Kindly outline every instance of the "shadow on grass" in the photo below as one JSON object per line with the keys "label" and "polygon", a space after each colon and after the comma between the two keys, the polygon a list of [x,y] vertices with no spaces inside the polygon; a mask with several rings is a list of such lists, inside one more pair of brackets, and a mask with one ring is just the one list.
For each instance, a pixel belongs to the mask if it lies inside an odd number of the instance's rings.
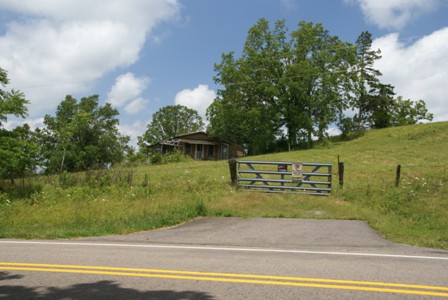
{"label": "shadow on grass", "polygon": [[[143,299],[147,300],[164,299],[173,300],[188,299],[208,300],[214,298],[207,293],[192,291],[173,291],[169,290],[141,291],[134,289],[121,287],[116,283],[112,281],[99,281],[92,283],[79,284],[61,288],[52,287],[44,290],[41,288],[35,288],[17,285],[5,285],[4,281],[0,287],[0,299],[93,299],[97,300],[102,299]],[[6,272],[0,272],[0,281],[7,280],[20,279],[25,276],[20,275],[12,275]]]}

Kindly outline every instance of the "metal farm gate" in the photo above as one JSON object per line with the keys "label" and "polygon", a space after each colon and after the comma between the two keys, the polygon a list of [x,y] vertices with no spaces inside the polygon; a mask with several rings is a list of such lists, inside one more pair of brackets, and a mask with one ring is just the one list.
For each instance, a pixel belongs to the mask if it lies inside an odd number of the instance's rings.
{"label": "metal farm gate", "polygon": [[331,193],[332,171],[332,164],[288,162],[243,161],[238,161],[237,174],[237,187],[266,192],[284,192],[305,194],[318,195],[328,195]]}

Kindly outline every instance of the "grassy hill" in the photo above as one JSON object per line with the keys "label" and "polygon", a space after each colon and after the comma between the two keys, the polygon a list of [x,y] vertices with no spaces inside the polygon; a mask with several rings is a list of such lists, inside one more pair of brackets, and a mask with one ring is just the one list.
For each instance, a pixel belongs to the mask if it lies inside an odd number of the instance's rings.
{"label": "grassy hill", "polygon": [[[131,167],[118,167],[111,170],[45,177],[37,177],[22,183],[26,189],[19,192],[4,187],[5,192],[0,195],[0,237],[35,238],[59,238],[133,232],[177,224],[199,216],[221,216],[350,219],[364,220],[389,240],[415,245],[448,249],[448,150],[448,122],[368,131],[362,138],[347,142],[332,143],[310,150],[289,152],[253,157],[250,160],[282,161],[332,162],[336,173],[338,154],[345,165],[345,183],[342,189],[338,186],[336,174],[333,178],[333,194],[328,197],[286,194],[267,194],[237,190],[230,185],[230,176],[227,161],[210,162],[190,161],[154,166],[142,165]],[[395,172],[398,164],[402,165],[401,184],[395,188]]]}

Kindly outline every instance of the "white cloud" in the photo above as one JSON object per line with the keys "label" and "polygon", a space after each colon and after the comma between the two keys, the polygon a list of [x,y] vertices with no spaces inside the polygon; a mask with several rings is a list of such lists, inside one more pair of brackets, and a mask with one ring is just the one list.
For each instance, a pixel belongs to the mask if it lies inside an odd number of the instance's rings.
{"label": "white cloud", "polygon": [[131,115],[136,114],[142,111],[147,105],[149,101],[140,97],[138,98],[133,100],[128,104],[126,105],[125,110],[127,114]]}
{"label": "white cloud", "polygon": [[126,67],[136,62],[148,34],[159,23],[177,16],[179,9],[178,0],[110,0],[106,2],[99,0],[40,0],[38,6],[34,0],[1,0],[0,9],[13,11],[21,16],[17,21],[6,24],[6,32],[0,39],[0,60],[2,67],[7,70],[12,87],[22,90],[31,102],[29,109],[31,117],[37,116],[57,106],[66,94],[74,94],[85,91],[98,79],[106,73],[120,67]]}
{"label": "white cloud", "polygon": [[122,106],[140,96],[142,92],[146,89],[149,83],[149,78],[143,77],[138,78],[132,73],[128,72],[117,77],[115,83],[108,94],[107,102],[109,102],[113,105],[118,107]]}
{"label": "white cloud", "polygon": [[11,130],[18,126],[21,126],[25,124],[29,125],[29,127],[33,130],[37,128],[43,128],[44,126],[44,118],[29,119],[25,120],[14,117],[13,117],[6,122],[4,128],[7,130]]}
{"label": "white cloud", "polygon": [[420,15],[437,9],[440,2],[439,0],[345,0],[346,3],[355,3],[359,5],[367,21],[372,23],[383,29],[389,28],[396,29],[401,29]]}
{"label": "white cloud", "polygon": [[146,124],[141,121],[137,121],[131,124],[119,124],[118,128],[120,132],[121,133],[130,137],[130,146],[137,148],[137,138],[138,136],[142,136],[146,130]]}
{"label": "white cloud", "polygon": [[298,4],[296,0],[281,0],[281,4],[284,8],[285,9],[291,11],[291,10],[294,11],[298,9]]}
{"label": "white cloud", "polygon": [[216,97],[216,94],[214,90],[210,90],[206,84],[201,84],[193,90],[189,89],[185,89],[177,93],[175,99],[175,105],[183,105],[190,108],[195,109],[203,119],[205,122],[206,118],[206,111],[208,107],[213,101]]}
{"label": "white cloud", "polygon": [[373,49],[381,49],[382,55],[382,59],[376,62],[376,67],[383,73],[382,82],[392,84],[395,88],[395,92],[407,99],[417,100],[424,99],[430,112],[434,113],[434,117],[435,121],[448,121],[448,99],[446,95],[446,84],[448,76],[448,27],[446,27],[420,39],[413,44],[408,46],[399,41],[399,34],[391,34],[375,40],[372,45]]}
{"label": "white cloud", "polygon": [[153,27],[157,22],[173,16],[179,8],[178,0],[128,0],[125,2],[121,0],[108,0],[107,3],[102,0],[39,0],[38,6],[35,0],[23,0],[19,1],[13,0],[2,0],[0,5],[5,9],[11,10],[28,15],[31,15],[46,19],[52,19],[59,22],[74,21],[108,20],[142,26],[146,29]]}

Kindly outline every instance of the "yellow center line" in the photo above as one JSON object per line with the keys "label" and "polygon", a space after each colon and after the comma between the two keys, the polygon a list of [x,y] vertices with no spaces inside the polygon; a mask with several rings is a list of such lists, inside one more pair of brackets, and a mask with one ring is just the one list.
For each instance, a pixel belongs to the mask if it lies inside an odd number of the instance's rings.
{"label": "yellow center line", "polygon": [[448,297],[448,292],[448,287],[407,284],[376,282],[344,280],[279,276],[223,273],[186,271],[151,269],[107,267],[97,266],[86,266],[51,264],[15,263],[0,262],[0,269],[4,270],[21,271],[31,271],[61,273],[68,273],[121,276],[172,279],[224,282],[233,283],[241,283],[284,286],[309,287],[331,289],[349,290],[404,294]]}

